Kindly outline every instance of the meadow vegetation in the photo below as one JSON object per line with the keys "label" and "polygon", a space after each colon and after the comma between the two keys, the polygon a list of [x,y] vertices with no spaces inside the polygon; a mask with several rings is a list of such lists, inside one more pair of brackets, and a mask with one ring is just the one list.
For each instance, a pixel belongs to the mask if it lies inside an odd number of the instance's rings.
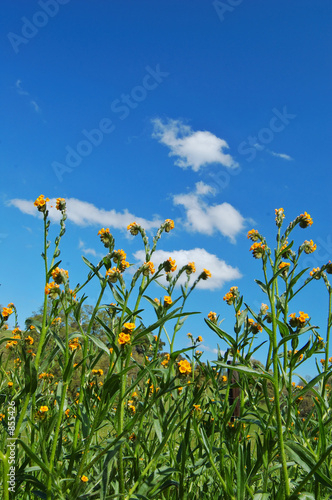
{"label": "meadow vegetation", "polygon": [[[258,311],[254,311],[234,285],[223,297],[234,318],[234,332],[224,332],[218,313],[211,311],[205,319],[206,325],[228,346],[225,352],[220,351],[215,362],[202,362],[199,347],[203,339],[188,333],[192,346],[175,350],[175,340],[187,317],[196,313],[187,310],[187,300],[200,281],[212,277],[206,268],[197,277],[195,263],[190,262],[179,270],[171,257],[154,269],[153,258],[159,239],[174,228],[173,220],[167,219],[150,242],[143,228],[134,221],[127,227],[132,236],[141,236],[145,251],[145,262],[132,274],[127,270],[131,266],[123,249],[115,249],[115,241],[109,229],[102,228],[98,233],[106,254],[96,265],[82,257],[89,270],[83,283],[71,290],[69,272],[59,267],[60,243],[65,233],[66,205],[64,198],[57,198],[56,207],[61,214],[60,228],[53,245],[48,240],[50,224],[47,199],[41,194],[34,203],[44,223],[43,259],[45,271],[44,303],[41,310],[26,320],[24,329],[19,326],[14,303],[1,308],[0,335],[0,449],[2,498],[61,500],[70,499],[198,499],[253,500],[286,499],[332,499],[332,439],[330,330],[332,321],[331,303],[332,291],[327,275],[332,273],[332,262],[310,271],[300,267],[301,256],[316,251],[315,243],[305,240],[295,251],[292,230],[301,231],[313,223],[309,213],[301,214],[284,229],[284,210],[276,209],[276,246],[274,250],[257,230],[249,230],[250,250],[261,267],[261,278],[255,281],[267,298]],[[328,309],[327,324],[313,325],[307,312],[292,310],[292,300],[314,280],[320,280]],[[298,367],[317,354],[320,359],[315,376],[309,382],[296,374]],[[96,304],[87,306],[84,289],[91,280],[99,280],[100,290]],[[265,362],[255,360],[263,344],[268,346]],[[146,308],[154,311],[155,321],[146,326]],[[107,289],[111,291],[115,302],[105,304],[103,297]],[[157,287],[161,290],[158,299],[148,295]],[[15,322],[10,330],[8,320]]]}

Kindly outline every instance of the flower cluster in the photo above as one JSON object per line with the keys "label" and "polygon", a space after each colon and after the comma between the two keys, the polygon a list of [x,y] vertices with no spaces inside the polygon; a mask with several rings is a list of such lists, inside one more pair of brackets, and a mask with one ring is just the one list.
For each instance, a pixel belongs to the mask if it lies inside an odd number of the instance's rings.
{"label": "flower cluster", "polygon": [[49,297],[52,299],[56,299],[60,292],[60,290],[59,285],[54,282],[49,282],[45,287],[45,294],[50,296]]}
{"label": "flower cluster", "polygon": [[191,368],[191,364],[186,360],[182,360],[178,362],[178,367],[180,374],[185,375],[186,375],[190,374],[192,370]]}
{"label": "flower cluster", "polygon": [[131,337],[132,334],[135,328],[135,324],[133,323],[131,323],[127,322],[129,323],[124,323],[122,330],[119,334],[118,339],[118,343],[121,345],[125,345],[130,343]]}
{"label": "flower cluster", "polygon": [[161,361],[161,365],[166,367],[168,364],[170,360],[170,354],[168,353],[167,352],[164,356],[164,358],[162,362]]}
{"label": "flower cluster", "polygon": [[310,276],[318,280],[319,278],[320,280],[321,275],[320,271],[321,271],[319,267],[315,268],[313,268],[311,272],[310,270]]}
{"label": "flower cluster", "polygon": [[102,369],[93,369],[92,372],[92,374],[98,376],[102,376],[104,372],[103,371]]}
{"label": "flower cluster", "polygon": [[58,267],[57,267],[51,272],[54,282],[57,284],[61,284],[66,283],[66,282],[69,278],[68,271],[63,269],[61,269]]}
{"label": "flower cluster", "polygon": [[262,242],[256,242],[250,247],[250,251],[254,252],[253,253],[253,257],[257,259],[258,259],[262,258],[265,252],[266,246],[265,244],[262,244]]}
{"label": "flower cluster", "polygon": [[174,221],[170,219],[166,219],[164,225],[165,223],[165,232],[170,232],[170,230],[174,229]]}
{"label": "flower cluster", "polygon": [[211,311],[208,315],[208,318],[211,322],[216,323],[217,323],[217,315],[216,313]]}
{"label": "flower cluster", "polygon": [[303,327],[308,320],[310,316],[302,311],[299,311],[299,315],[300,316],[296,317],[296,313],[293,313],[288,316],[291,318],[289,321],[290,326],[295,327],[299,327],[299,328]]}
{"label": "flower cluster", "polygon": [[106,277],[107,277],[109,282],[112,283],[116,283],[118,279],[119,279],[121,275],[121,271],[117,267],[113,267],[113,268],[107,270],[106,273]]}
{"label": "flower cluster", "polygon": [[78,337],[76,337],[69,341],[69,348],[73,351],[77,349],[81,349],[81,345],[79,341]]}
{"label": "flower cluster", "polygon": [[168,307],[172,304],[172,300],[170,296],[164,296],[164,307]]}
{"label": "flower cluster", "polygon": [[305,240],[302,246],[303,249],[306,254],[310,254],[314,252],[316,250],[317,246],[317,245],[313,243],[313,240],[308,241],[306,240]]}
{"label": "flower cluster", "polygon": [[282,208],[278,208],[280,209],[275,209],[275,211],[276,219],[275,217],[276,225],[279,227],[281,227],[284,217],[285,219],[284,209]]}
{"label": "flower cluster", "polygon": [[297,218],[299,222],[299,224],[301,228],[305,228],[312,225],[313,223],[313,221],[310,215],[306,212],[303,213],[305,214],[302,214]]}
{"label": "flower cluster", "polygon": [[189,262],[186,267],[186,273],[188,276],[191,275],[191,274],[196,272],[196,270],[195,263],[193,262]]}
{"label": "flower cluster", "polygon": [[232,286],[234,287],[231,287],[229,292],[227,292],[223,298],[223,299],[228,305],[232,305],[239,295],[238,288],[237,286]]}
{"label": "flower cluster", "polygon": [[13,312],[13,311],[12,307],[9,307],[13,304],[8,304],[8,307],[3,307],[2,311],[1,312],[2,318],[6,321],[8,318]]}
{"label": "flower cluster", "polygon": [[254,229],[251,229],[247,234],[247,238],[254,242],[255,242],[261,239],[261,237],[258,231]]}
{"label": "flower cluster", "polygon": [[97,234],[99,235],[101,240],[104,245],[105,248],[109,248],[113,242],[113,238],[110,232],[109,228],[101,228],[103,229],[99,230]]}
{"label": "flower cluster", "polygon": [[149,276],[149,274],[154,274],[155,272],[154,264],[150,261],[149,262],[145,262],[143,266],[143,275],[145,276]]}
{"label": "flower cluster", "polygon": [[212,277],[212,275],[210,271],[205,269],[204,268],[201,274],[200,273],[200,278],[204,280],[208,280],[207,279]]}
{"label": "flower cluster", "polygon": [[252,318],[249,318],[248,321],[249,327],[250,325],[250,331],[251,329],[252,333],[256,334],[261,331],[262,331],[262,327],[259,323],[255,322],[254,321]]}
{"label": "flower cluster", "polygon": [[64,198],[57,198],[56,201],[56,209],[62,212],[64,212],[66,209],[66,202]]}
{"label": "flower cluster", "polygon": [[40,374],[38,378],[40,379],[47,380],[50,382],[53,380],[54,376],[53,374],[44,372]]}
{"label": "flower cluster", "polygon": [[40,212],[45,212],[46,210],[46,202],[50,201],[49,198],[47,198],[45,199],[44,195],[40,195],[35,201],[34,204]]}
{"label": "flower cluster", "polygon": [[130,223],[127,227],[127,230],[134,236],[136,236],[141,228],[141,226],[135,222],[132,222],[134,223]]}
{"label": "flower cluster", "polygon": [[173,272],[177,269],[176,261],[170,257],[164,262],[164,268],[166,272],[166,273]]}

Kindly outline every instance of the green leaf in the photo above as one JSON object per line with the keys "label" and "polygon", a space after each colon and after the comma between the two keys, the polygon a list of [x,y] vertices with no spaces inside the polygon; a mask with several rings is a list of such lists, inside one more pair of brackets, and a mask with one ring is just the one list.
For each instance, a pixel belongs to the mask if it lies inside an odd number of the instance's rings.
{"label": "green leaf", "polygon": [[90,334],[87,334],[88,337],[94,344],[105,352],[106,352],[108,356],[110,352],[109,349],[105,344],[105,343],[95,336]]}
{"label": "green leaf", "polygon": [[46,464],[31,450],[30,446],[20,439],[17,439],[16,442],[20,444],[28,456],[37,464],[38,464],[41,469],[48,475],[50,472]]}
{"label": "green leaf", "polygon": [[265,294],[268,294],[268,290],[266,285],[260,281],[259,280],[255,280],[255,281],[259,286]]}
{"label": "green leaf", "polygon": [[235,347],[236,345],[236,340],[233,338],[228,334],[217,326],[216,324],[212,322],[208,319],[204,318],[204,320],[209,327],[223,340],[227,342],[231,347]]}
{"label": "green leaf", "polygon": [[215,364],[222,367],[223,368],[233,370],[242,373],[246,373],[252,375],[256,377],[260,377],[260,376],[268,379],[272,381],[273,382],[274,380],[272,376],[267,372],[261,368],[255,370],[246,366],[242,365],[229,365],[223,362],[219,361],[214,361]]}

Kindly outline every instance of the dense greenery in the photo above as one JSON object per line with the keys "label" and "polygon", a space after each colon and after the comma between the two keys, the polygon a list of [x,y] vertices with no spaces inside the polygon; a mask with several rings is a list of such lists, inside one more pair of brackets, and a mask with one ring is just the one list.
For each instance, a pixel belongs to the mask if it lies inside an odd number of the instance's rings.
{"label": "dense greenery", "polygon": [[[60,241],[65,232],[66,208],[63,198],[56,201],[61,214],[60,230],[50,258],[48,202],[41,196],[34,202],[44,219],[45,300],[41,311],[27,320],[24,330],[6,330],[8,317],[17,315],[14,304],[1,308],[1,405],[0,455],[3,498],[74,499],[78,498],[169,499],[329,499],[332,494],[331,462],[332,434],[329,345],[331,322],[331,288],[326,275],[332,271],[331,263],[312,271],[305,280],[306,270],[298,271],[301,255],[316,250],[313,242],[304,241],[295,253],[289,236],[296,227],[304,229],[313,222],[308,214],[300,214],[282,233],[283,209],[276,210],[277,246],[273,252],[264,237],[255,230],[248,232],[254,257],[262,263],[262,279],[256,282],[266,295],[266,302],[257,312],[246,304],[237,287],[232,287],[223,299],[234,310],[235,326],[232,334],[222,330],[218,315],[212,311],[204,321],[229,347],[213,365],[201,362],[198,347],[202,339],[190,337],[193,346],[178,351],[174,349],[175,338],[190,313],[185,308],[187,300],[199,281],[210,278],[211,273],[204,269],[194,281],[195,265],[191,262],[176,272],[176,262],[170,258],[155,269],[151,259],[162,234],[173,229],[173,221],[167,219],[154,237],[152,248],[143,228],[134,222],[128,228],[132,235],[142,235],[147,261],[127,280],[123,279],[129,266],[124,250],[114,250],[114,240],[108,229],[100,229],[99,235],[106,249],[106,256],[96,265],[83,258],[90,270],[84,283],[71,290],[67,271],[59,268]],[[320,337],[307,314],[290,312],[291,300],[314,279],[321,279],[327,289],[328,319],[325,338]],[[293,382],[298,366],[317,354],[322,358],[312,381]],[[86,306],[83,289],[93,278],[100,281],[100,293],[95,306]],[[264,363],[255,361],[254,356],[265,341],[269,351]],[[147,327],[144,322],[146,304],[155,311],[155,322]],[[153,284],[161,286],[163,298],[153,299],[147,295]],[[103,296],[107,287],[113,292],[114,304],[103,304]],[[167,285],[158,281],[166,272]],[[185,277],[183,284],[176,286]]]}

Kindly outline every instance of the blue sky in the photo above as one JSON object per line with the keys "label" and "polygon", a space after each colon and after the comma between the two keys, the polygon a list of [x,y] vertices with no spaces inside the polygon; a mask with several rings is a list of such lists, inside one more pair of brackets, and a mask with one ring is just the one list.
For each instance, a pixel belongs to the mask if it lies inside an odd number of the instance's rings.
{"label": "blue sky", "polygon": [[[257,309],[264,298],[253,281],[261,276],[261,263],[252,258],[246,233],[254,227],[267,236],[272,247],[275,237],[274,208],[285,208],[287,223],[306,210],[314,221],[313,227],[295,232],[297,245],[311,238],[318,244],[316,253],[306,257],[303,266],[319,267],[332,257],[330,174],[331,144],[331,3],[325,0],[293,2],[282,0],[267,2],[194,0],[124,1],[51,0],[3,2],[0,46],[2,66],[0,159],[2,171],[1,196],[2,224],[0,239],[2,258],[0,303],[14,302],[18,307],[21,325],[30,313],[41,305],[43,297],[42,226],[32,202],[41,194],[53,198],[60,196],[68,200],[67,232],[63,241],[62,266],[68,270],[73,284],[82,281],[86,271],[80,255],[97,262],[104,251],[96,232],[102,227],[109,227],[116,239],[116,247],[126,250],[130,263],[139,263],[141,246],[137,238],[128,237],[126,226],[134,220],[141,220],[151,236],[160,222],[169,217],[175,221],[175,229],[160,241],[159,249],[178,259],[179,264],[194,260],[198,269],[209,268],[213,275],[191,298],[187,308],[201,311],[205,317],[212,310],[220,314],[228,328],[232,328],[232,315],[222,299],[230,286],[237,285],[247,301]],[[294,305],[294,313],[304,309],[325,330],[327,295],[320,281]],[[204,358],[214,359],[217,337],[206,328],[202,317],[190,321],[178,337],[178,346],[187,345],[186,332],[204,336]],[[95,298],[96,290],[91,288],[90,303]]]}

